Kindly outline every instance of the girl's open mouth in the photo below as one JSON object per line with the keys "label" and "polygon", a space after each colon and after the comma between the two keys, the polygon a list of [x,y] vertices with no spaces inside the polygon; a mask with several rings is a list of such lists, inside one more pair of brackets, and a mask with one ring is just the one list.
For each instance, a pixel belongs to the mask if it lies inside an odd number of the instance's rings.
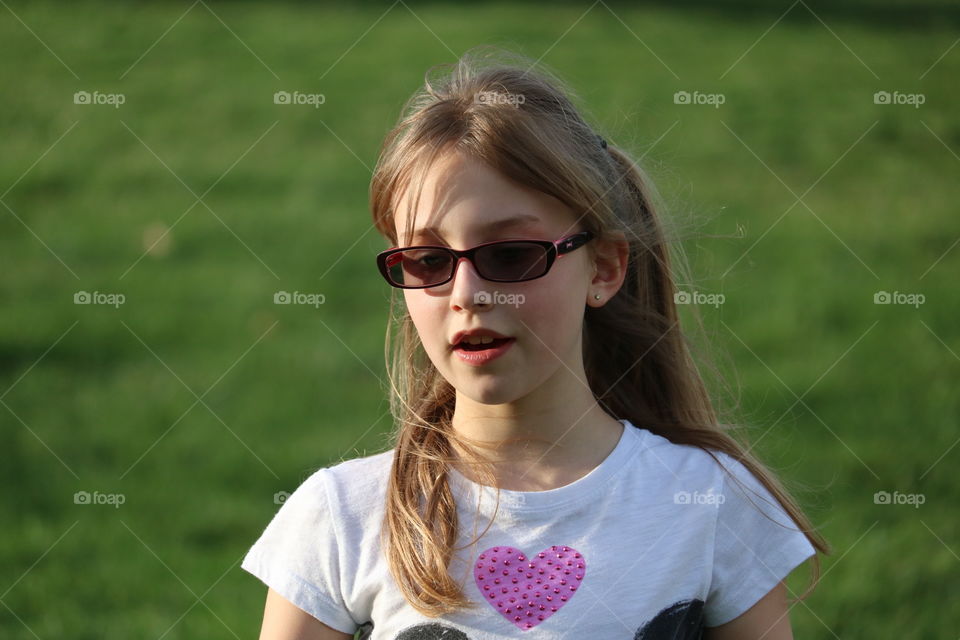
{"label": "girl's open mouth", "polygon": [[466,342],[462,342],[456,345],[453,350],[461,360],[468,364],[475,365],[481,365],[491,361],[507,352],[515,341],[515,338],[504,338],[500,339],[495,339],[490,343],[472,345]]}
{"label": "girl's open mouth", "polygon": [[462,349],[468,351],[479,351],[496,348],[514,339],[512,338],[504,338],[500,339],[493,339],[492,342],[484,344],[483,343],[474,345],[467,342],[461,342],[453,348],[457,349]]}

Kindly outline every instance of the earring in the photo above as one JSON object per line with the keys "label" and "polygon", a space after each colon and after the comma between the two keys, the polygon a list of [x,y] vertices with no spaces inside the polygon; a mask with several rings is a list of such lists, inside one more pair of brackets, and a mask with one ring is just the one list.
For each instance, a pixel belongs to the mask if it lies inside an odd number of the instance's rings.
{"label": "earring", "polygon": [[594,299],[596,300],[600,300],[601,296],[598,294],[594,294]]}

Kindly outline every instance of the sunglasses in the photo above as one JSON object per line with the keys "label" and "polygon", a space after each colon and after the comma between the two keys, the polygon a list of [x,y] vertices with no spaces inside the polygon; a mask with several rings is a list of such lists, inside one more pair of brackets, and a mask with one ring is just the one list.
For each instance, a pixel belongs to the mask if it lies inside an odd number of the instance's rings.
{"label": "sunglasses", "polygon": [[408,289],[428,288],[445,284],[452,279],[460,258],[467,258],[481,278],[495,282],[521,282],[539,278],[547,274],[557,258],[569,253],[582,246],[594,237],[591,231],[583,231],[555,241],[539,240],[505,240],[486,243],[461,251],[441,246],[417,246],[389,249],[378,254],[376,259],[379,270],[388,283],[394,287]]}

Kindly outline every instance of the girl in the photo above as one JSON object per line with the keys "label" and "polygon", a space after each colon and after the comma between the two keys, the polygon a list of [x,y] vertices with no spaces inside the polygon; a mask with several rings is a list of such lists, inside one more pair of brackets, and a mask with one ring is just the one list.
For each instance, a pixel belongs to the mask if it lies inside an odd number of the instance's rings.
{"label": "girl", "polygon": [[392,408],[398,427],[391,450],[317,470],[287,499],[241,564],[269,587],[261,637],[273,640],[367,637],[383,640],[528,638],[541,639],[791,638],[784,579],[803,560],[814,557],[814,585],[820,570],[816,553],[830,550],[777,480],[719,423],[679,325],[668,243],[651,184],[626,154],[598,136],[577,112],[560,82],[518,57],[504,62],[470,51],[437,83],[428,77],[385,142],[370,187],[374,224],[393,247],[376,256],[381,275],[403,298],[390,375]]}

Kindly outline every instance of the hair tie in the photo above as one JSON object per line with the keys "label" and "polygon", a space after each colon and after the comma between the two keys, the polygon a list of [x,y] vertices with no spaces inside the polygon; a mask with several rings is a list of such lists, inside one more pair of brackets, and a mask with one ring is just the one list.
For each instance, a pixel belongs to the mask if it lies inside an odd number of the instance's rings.
{"label": "hair tie", "polygon": [[607,141],[601,137],[598,136],[600,140],[601,147],[604,149],[608,148],[607,147]]}

